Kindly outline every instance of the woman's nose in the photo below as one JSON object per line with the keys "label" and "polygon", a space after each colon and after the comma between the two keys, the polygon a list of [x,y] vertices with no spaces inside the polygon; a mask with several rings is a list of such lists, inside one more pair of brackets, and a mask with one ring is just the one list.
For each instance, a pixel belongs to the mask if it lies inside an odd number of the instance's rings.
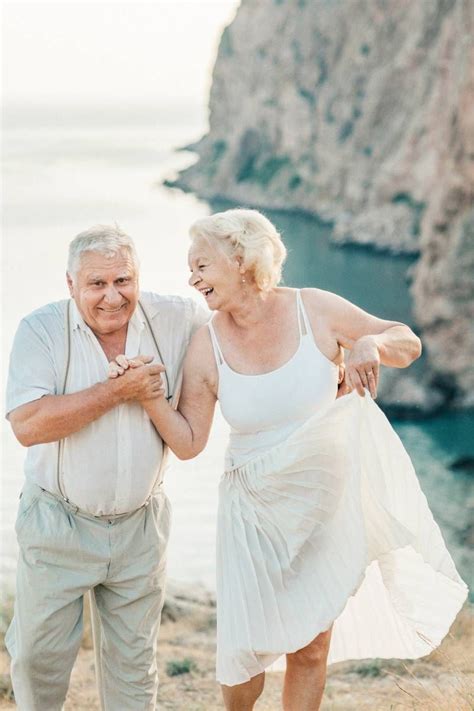
{"label": "woman's nose", "polygon": [[194,287],[201,279],[200,277],[193,272],[192,272],[188,281],[188,283],[189,285]]}

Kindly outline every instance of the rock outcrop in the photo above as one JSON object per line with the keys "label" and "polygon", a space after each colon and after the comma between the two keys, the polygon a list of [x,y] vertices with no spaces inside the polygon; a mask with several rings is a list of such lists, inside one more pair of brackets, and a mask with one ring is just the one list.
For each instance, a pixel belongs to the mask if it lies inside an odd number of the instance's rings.
{"label": "rock outcrop", "polygon": [[199,584],[193,584],[179,583],[175,581],[167,581],[166,597],[163,609],[162,616],[163,621],[169,620],[175,622],[180,619],[191,619],[195,622],[205,617],[208,625],[215,624],[215,612],[216,604],[215,595]]}
{"label": "rock outcrop", "polygon": [[415,311],[429,355],[430,371],[437,385],[456,403],[473,405],[474,373],[470,367],[470,355],[474,350],[472,319],[473,287],[468,275],[474,259],[474,85],[473,72],[474,2],[466,0],[244,0],[234,21],[223,33],[216,62],[210,99],[210,131],[195,147],[200,160],[182,174],[176,184],[206,197],[223,197],[241,204],[310,211],[334,223],[333,237],[337,242],[354,241],[397,252],[422,252],[413,283]]}

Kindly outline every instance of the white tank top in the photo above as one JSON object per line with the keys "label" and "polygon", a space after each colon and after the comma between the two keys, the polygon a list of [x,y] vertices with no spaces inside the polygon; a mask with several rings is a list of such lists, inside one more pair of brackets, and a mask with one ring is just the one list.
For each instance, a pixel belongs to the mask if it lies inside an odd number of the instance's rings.
{"label": "white tank top", "polygon": [[229,367],[222,354],[211,319],[208,324],[219,376],[218,398],[223,416],[231,428],[230,438],[226,454],[225,469],[230,470],[240,466],[259,454],[280,443],[303,422],[317,411],[329,405],[336,398],[338,383],[338,366],[323,355],[315,343],[309,321],[301,298],[300,291],[296,289],[296,313],[299,329],[299,345],[295,353],[284,365],[270,372],[254,375],[241,374]]}

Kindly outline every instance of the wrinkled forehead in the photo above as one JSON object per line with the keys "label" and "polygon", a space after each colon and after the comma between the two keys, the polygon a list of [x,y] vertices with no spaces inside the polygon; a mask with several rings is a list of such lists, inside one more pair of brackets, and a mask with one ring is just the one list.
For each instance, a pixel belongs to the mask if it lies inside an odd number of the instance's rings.
{"label": "wrinkled forehead", "polygon": [[229,256],[226,252],[220,240],[204,236],[198,236],[193,239],[188,252],[188,263],[191,266],[201,259],[223,260],[227,261],[229,260]]}
{"label": "wrinkled forehead", "polygon": [[82,276],[88,275],[91,273],[101,273],[122,272],[129,275],[137,274],[137,266],[130,252],[126,249],[122,249],[117,251],[108,251],[104,252],[98,251],[84,251],[80,256],[78,268],[78,274]]}
{"label": "wrinkled forehead", "polygon": [[205,237],[199,236],[194,238],[188,251],[188,260],[189,264],[193,263],[201,258],[213,256],[217,251],[217,247],[211,240]]}

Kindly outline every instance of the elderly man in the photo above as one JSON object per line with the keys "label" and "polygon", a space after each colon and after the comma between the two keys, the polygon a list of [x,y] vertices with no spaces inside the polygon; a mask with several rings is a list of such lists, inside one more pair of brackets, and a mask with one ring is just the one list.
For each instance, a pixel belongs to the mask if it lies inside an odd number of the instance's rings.
{"label": "elderly man", "polygon": [[[137,258],[132,240],[117,228],[98,226],[78,235],[70,245],[67,279],[72,299],[47,305],[23,319],[16,334],[11,357],[7,395],[7,414],[17,439],[28,448],[25,470],[26,482],[22,492],[16,526],[19,548],[15,613],[5,641],[12,658],[12,680],[18,708],[24,711],[53,711],[61,709],[66,695],[71,671],[80,644],[84,593],[93,589],[102,629],[101,668],[103,704],[110,711],[155,709],[157,691],[156,646],[164,591],[165,559],[170,517],[169,503],[162,489],[164,445],[143,407],[146,401],[164,394],[170,400],[177,393],[182,360],[191,335],[209,316],[190,299],[139,293]],[[107,379],[108,363],[119,355],[150,355],[145,366],[128,370],[118,379]]]}

